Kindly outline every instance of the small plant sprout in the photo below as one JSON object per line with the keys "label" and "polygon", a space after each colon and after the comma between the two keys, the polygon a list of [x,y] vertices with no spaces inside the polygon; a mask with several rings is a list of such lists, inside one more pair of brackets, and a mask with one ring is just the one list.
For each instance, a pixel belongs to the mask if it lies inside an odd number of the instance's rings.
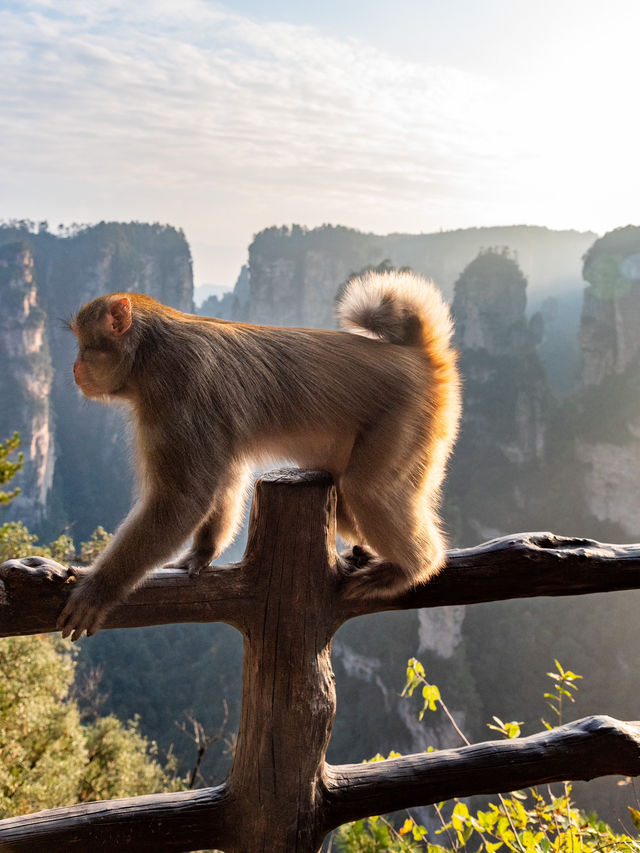
{"label": "small plant sprout", "polygon": [[[557,672],[548,672],[547,674],[554,682],[553,692],[545,693],[544,696],[546,703],[557,717],[556,725],[563,725],[563,703],[565,699],[574,704],[575,698],[571,691],[577,691],[579,687],[573,682],[583,677],[569,670],[565,670],[556,658],[555,663]],[[543,719],[541,720],[543,724],[549,730],[555,727]]]}
{"label": "small plant sprout", "polygon": [[513,721],[505,723],[498,717],[494,715],[492,718],[494,720],[494,724],[488,723],[487,726],[490,729],[498,732],[508,739],[511,739],[519,737],[521,733],[521,727],[524,722],[517,722]]}

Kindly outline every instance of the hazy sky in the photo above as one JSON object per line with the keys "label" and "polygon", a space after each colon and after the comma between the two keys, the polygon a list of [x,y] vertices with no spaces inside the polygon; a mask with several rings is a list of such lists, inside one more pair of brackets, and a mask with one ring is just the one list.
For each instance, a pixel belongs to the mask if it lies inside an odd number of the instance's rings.
{"label": "hazy sky", "polygon": [[393,0],[324,0],[310,4],[293,0],[218,2],[203,0],[0,0],[0,218],[47,219],[51,224],[108,220],[164,221],[183,228],[193,249],[196,281],[232,286],[254,233],[271,224],[343,224],[372,232],[424,232],[470,226],[525,223],[599,231],[640,221],[639,0]]}

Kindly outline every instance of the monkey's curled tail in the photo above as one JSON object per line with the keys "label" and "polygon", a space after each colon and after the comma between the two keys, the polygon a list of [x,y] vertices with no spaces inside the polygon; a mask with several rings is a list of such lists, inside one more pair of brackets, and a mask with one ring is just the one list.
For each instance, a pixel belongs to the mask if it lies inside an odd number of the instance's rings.
{"label": "monkey's curled tail", "polygon": [[409,272],[387,272],[383,273],[368,273],[349,282],[338,304],[338,314],[341,324],[346,330],[364,334],[396,344],[421,347],[434,364],[452,360],[453,353],[450,348],[453,326],[449,309],[440,292],[430,281]]}
{"label": "monkey's curled tail", "polygon": [[[430,282],[411,273],[390,272],[381,274],[371,273],[355,279],[348,284],[338,308],[341,323],[346,329],[411,349],[418,358],[409,359],[413,366],[422,366],[422,370],[411,370],[406,376],[422,376],[421,391],[410,381],[411,395],[387,413],[391,427],[384,440],[393,443],[393,435],[401,436],[396,445],[387,449],[392,463],[386,476],[372,465],[367,470],[368,476],[378,476],[377,483],[366,482],[358,484],[365,496],[372,487],[385,498],[369,504],[382,508],[367,530],[368,516],[360,524],[366,542],[385,562],[385,569],[374,564],[356,570],[350,578],[350,595],[366,594],[375,587],[377,594],[392,595],[414,583],[428,580],[444,563],[445,549],[438,512],[440,489],[446,466],[457,432],[460,414],[460,381],[456,366],[457,356],[451,344],[453,325],[448,307],[438,289]],[[339,486],[349,502],[349,467]],[[362,497],[352,491],[350,500],[362,503]],[[366,437],[363,433],[359,445],[366,448]],[[379,468],[383,452],[375,460]]]}
{"label": "monkey's curled tail", "polygon": [[438,288],[431,282],[410,272],[387,272],[383,273],[368,273],[349,282],[338,306],[338,314],[342,325],[345,329],[396,344],[421,348],[430,365],[430,408],[434,413],[431,457],[434,464],[430,467],[435,479],[441,478],[445,463],[456,437],[461,409],[461,390],[457,364],[457,352],[452,348],[453,323],[448,306]]}

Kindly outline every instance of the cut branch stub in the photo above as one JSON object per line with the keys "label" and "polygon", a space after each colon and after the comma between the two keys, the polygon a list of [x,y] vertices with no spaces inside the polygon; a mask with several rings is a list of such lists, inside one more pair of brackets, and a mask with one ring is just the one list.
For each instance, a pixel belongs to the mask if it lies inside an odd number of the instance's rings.
{"label": "cut branch stub", "polygon": [[49,632],[55,629],[55,622],[67,599],[70,584],[73,580],[73,573],[66,567],[49,558],[36,556],[10,560],[0,565],[0,637]]}

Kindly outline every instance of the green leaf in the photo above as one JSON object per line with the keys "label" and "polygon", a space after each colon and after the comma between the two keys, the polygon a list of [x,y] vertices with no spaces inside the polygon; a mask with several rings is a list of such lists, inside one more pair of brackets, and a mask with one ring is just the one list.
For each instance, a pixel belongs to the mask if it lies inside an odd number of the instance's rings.
{"label": "green leaf", "polygon": [[640,831],[640,811],[633,808],[629,806],[630,815],[636,829]]}
{"label": "green leaf", "polygon": [[423,687],[422,694],[425,701],[424,704],[424,710],[428,709],[432,711],[437,710],[436,702],[441,699],[440,692],[437,686],[428,684]]}
{"label": "green leaf", "polygon": [[423,840],[427,834],[427,830],[424,826],[420,825],[414,823],[412,831],[412,835],[414,840],[419,841]]}
{"label": "green leaf", "polygon": [[465,803],[461,802],[458,802],[455,807],[452,814],[452,824],[454,829],[458,832],[462,832],[469,818],[469,810]]}

